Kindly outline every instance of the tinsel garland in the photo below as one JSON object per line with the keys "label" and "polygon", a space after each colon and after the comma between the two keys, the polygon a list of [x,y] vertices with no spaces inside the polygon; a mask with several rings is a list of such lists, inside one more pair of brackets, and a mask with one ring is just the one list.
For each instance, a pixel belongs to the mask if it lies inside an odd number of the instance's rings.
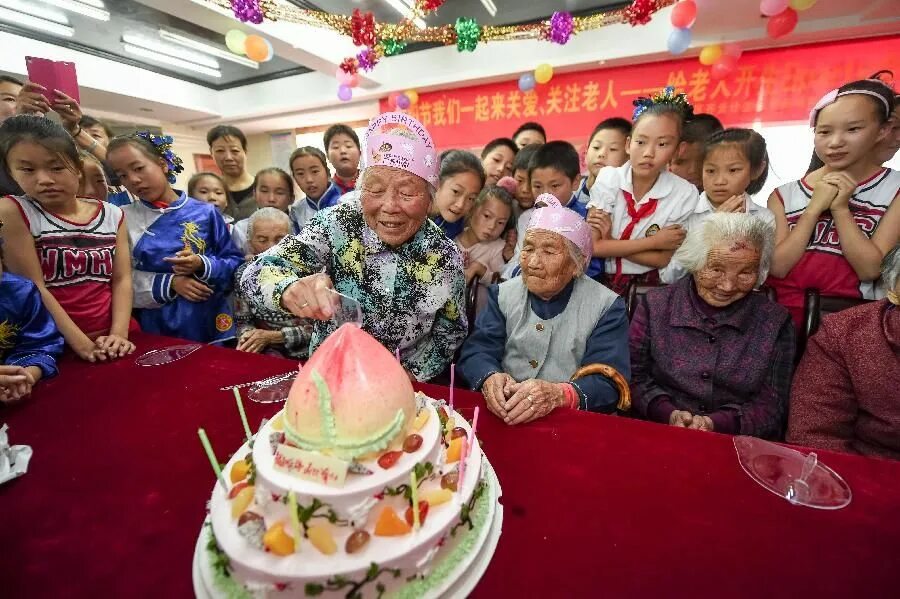
{"label": "tinsel garland", "polygon": [[644,25],[650,21],[653,13],[659,8],[657,0],[634,0],[630,7],[625,9],[627,21],[633,26]]}
{"label": "tinsel garland", "polygon": [[353,12],[351,19],[351,38],[355,46],[360,46],[373,47],[376,42],[376,37],[374,15],[370,12],[362,13],[357,7]]}
{"label": "tinsel garland", "polygon": [[480,38],[481,31],[475,19],[461,17],[456,20],[455,27],[457,41],[456,42],[457,48],[459,52],[468,51],[474,51]]}
{"label": "tinsel garland", "polygon": [[566,12],[554,12],[550,20],[547,35],[547,39],[552,42],[561,45],[565,45],[569,40],[574,30],[574,19],[570,13]]}

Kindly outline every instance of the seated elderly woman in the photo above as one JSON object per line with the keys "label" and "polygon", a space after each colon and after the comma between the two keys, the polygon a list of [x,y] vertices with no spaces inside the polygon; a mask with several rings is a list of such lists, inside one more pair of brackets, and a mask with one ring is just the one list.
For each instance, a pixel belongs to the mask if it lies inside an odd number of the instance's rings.
{"label": "seated elderly woman", "polygon": [[[482,391],[489,409],[508,424],[518,424],[544,417],[557,408],[564,407],[601,412],[613,412],[624,394],[623,408],[627,403],[629,366],[627,351],[628,323],[623,300],[607,288],[583,275],[592,250],[589,225],[576,213],[562,206],[554,196],[543,194],[537,198],[535,211],[526,230],[520,257],[522,275],[489,289],[487,305],[478,315],[474,331],[463,346],[458,368],[474,389]],[[570,379],[580,368],[599,363],[602,374],[591,374],[571,383]]]}
{"label": "seated elderly woman", "polygon": [[885,458],[900,459],[900,318],[900,244],[887,254],[882,264],[882,282],[887,291],[888,298],[825,316],[817,333],[810,338],[794,379],[787,438],[789,442],[812,447]]}
{"label": "seated elderly woman", "polygon": [[639,413],[652,421],[699,430],[773,438],[782,436],[788,402],[795,349],[795,333],[786,309],[752,290],[766,278],[774,247],[774,229],[768,222],[748,214],[717,213],[689,234],[674,256],[691,275],[668,287],[651,289],[639,302],[631,322],[630,339],[633,402]]}
{"label": "seated elderly woman", "polygon": [[462,253],[427,217],[438,176],[438,161],[430,135],[418,121],[404,113],[385,113],[372,120],[367,133],[366,168],[360,179],[360,200],[341,204],[318,212],[297,236],[290,236],[248,265],[241,280],[241,292],[258,307],[317,320],[311,342],[311,353],[338,326],[333,317],[335,296],[331,288],[360,302],[363,318],[362,327],[391,351],[399,350],[401,361],[412,378],[425,382],[444,371],[467,333]]}
{"label": "seated elderly woman", "polygon": [[[306,359],[309,355],[309,349],[313,326],[313,320],[300,318],[280,310],[271,310],[254,304],[240,290],[239,283],[248,263],[244,263],[235,271],[235,322],[238,341],[237,350],[255,353],[269,353],[297,359]],[[264,207],[253,213],[248,220],[248,247],[253,256],[259,255],[279,243],[282,239],[290,234],[291,222],[288,215],[274,207]]]}

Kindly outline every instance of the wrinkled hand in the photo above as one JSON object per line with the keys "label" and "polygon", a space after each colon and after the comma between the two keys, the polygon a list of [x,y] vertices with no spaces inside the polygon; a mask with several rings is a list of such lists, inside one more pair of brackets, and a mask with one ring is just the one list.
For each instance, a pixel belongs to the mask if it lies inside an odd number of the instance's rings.
{"label": "wrinkled hand", "polygon": [[135,344],[125,337],[113,334],[108,335],[95,338],[95,345],[111,359],[123,357],[134,352],[136,348]]}
{"label": "wrinkled hand", "polygon": [[844,209],[845,210],[849,209],[849,200],[852,196],[858,183],[847,173],[842,171],[825,174],[822,178],[823,181],[833,186],[838,190],[830,205],[832,211]]}
{"label": "wrinkled hand", "polygon": [[482,392],[484,396],[489,410],[500,418],[505,420],[508,414],[506,409],[507,387],[515,383],[511,376],[505,373],[494,373],[485,380],[482,386]]}
{"label": "wrinkled hand", "polygon": [[182,250],[176,253],[174,257],[166,257],[162,259],[171,264],[173,268],[173,272],[177,275],[191,275],[203,269],[203,261],[198,255],[188,250]]}
{"label": "wrinkled hand", "polygon": [[513,258],[517,241],[517,231],[514,229],[510,229],[506,234],[505,239],[505,243],[502,254],[503,260],[507,262]]}
{"label": "wrinkled hand", "polygon": [[34,376],[23,367],[19,366],[14,366],[0,365],[0,403],[10,402],[19,400],[30,395],[32,389],[35,383]]}
{"label": "wrinkled hand", "polygon": [[707,416],[693,415],[691,423],[688,428],[697,430],[706,431],[710,432],[714,430],[714,424],[711,418]]}
{"label": "wrinkled hand", "polygon": [[677,224],[663,227],[659,232],[652,236],[658,250],[671,251],[677,250],[683,242],[686,236],[687,232],[685,228]]}
{"label": "wrinkled hand", "polygon": [[598,233],[601,239],[608,239],[611,237],[612,225],[612,220],[610,214],[602,210],[594,208],[590,208],[588,212],[587,221],[591,228]]}
{"label": "wrinkled hand", "polygon": [[191,276],[174,276],[171,285],[176,294],[192,302],[202,302],[207,300],[213,293],[212,289],[200,281]]}
{"label": "wrinkled hand", "polygon": [[565,395],[561,384],[535,379],[529,379],[520,383],[515,383],[508,386],[507,390],[513,392],[506,402],[506,409],[508,414],[505,420],[510,425],[522,424],[545,416],[558,407],[562,406],[565,400]]}
{"label": "wrinkled hand", "polygon": [[77,101],[63,92],[58,90],[54,90],[54,96],[52,105],[52,109],[58,113],[66,129],[71,132],[76,129],[83,115],[80,107]]}
{"label": "wrinkled hand", "polygon": [[19,93],[16,104],[16,110],[17,114],[34,114],[45,115],[52,109],[44,94],[48,90],[41,85],[29,81],[24,84]]}
{"label": "wrinkled hand", "polygon": [[813,187],[813,194],[808,206],[807,210],[811,210],[817,215],[829,210],[839,191],[838,187],[827,180],[824,175],[820,180],[815,183]]}
{"label": "wrinkled hand", "polygon": [[335,294],[330,291],[334,286],[328,274],[318,273],[300,279],[287,288],[282,297],[282,305],[286,310],[299,317],[320,320],[330,320],[334,313]]}
{"label": "wrinkled hand", "polygon": [[275,345],[283,342],[283,335],[278,331],[272,331],[260,329],[251,329],[242,334],[237,345],[237,350],[252,353],[261,353],[268,345]]}
{"label": "wrinkled hand", "polygon": [[693,420],[693,416],[689,411],[679,410],[674,410],[669,417],[669,425],[684,428],[689,428]]}
{"label": "wrinkled hand", "polygon": [[720,205],[715,211],[721,213],[742,213],[746,211],[746,206],[747,198],[745,194],[740,194],[731,197]]}

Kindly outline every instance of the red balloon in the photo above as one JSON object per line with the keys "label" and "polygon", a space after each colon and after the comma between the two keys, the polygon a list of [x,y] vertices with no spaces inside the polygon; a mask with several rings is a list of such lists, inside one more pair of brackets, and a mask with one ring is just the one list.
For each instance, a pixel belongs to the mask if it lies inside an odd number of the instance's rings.
{"label": "red balloon", "polygon": [[388,105],[391,110],[397,110],[397,103],[399,96],[399,92],[393,92],[388,97]]}
{"label": "red balloon", "polygon": [[736,69],[738,60],[734,56],[724,55],[711,67],[711,76],[715,79],[722,79],[731,75]]}
{"label": "red balloon", "polygon": [[783,37],[791,33],[795,28],[798,22],[798,13],[794,9],[788,8],[782,12],[768,19],[767,28],[767,33],[771,38],[776,39]]}
{"label": "red balloon", "polygon": [[683,0],[675,5],[671,14],[671,22],[674,27],[682,29],[691,27],[695,23],[697,12],[697,7],[694,0]]}

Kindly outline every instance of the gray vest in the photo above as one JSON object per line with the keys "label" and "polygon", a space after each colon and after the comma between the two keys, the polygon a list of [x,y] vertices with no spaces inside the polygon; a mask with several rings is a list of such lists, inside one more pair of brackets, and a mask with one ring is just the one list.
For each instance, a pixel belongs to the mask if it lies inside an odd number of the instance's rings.
{"label": "gray vest", "polygon": [[581,365],[588,339],[600,320],[618,297],[614,292],[589,278],[582,276],[576,279],[570,299],[564,311],[551,320],[542,320],[531,310],[527,288],[521,276],[500,284],[498,296],[499,307],[506,320],[506,342],[502,364],[503,370],[518,381],[534,378],[554,382],[568,381]]}

